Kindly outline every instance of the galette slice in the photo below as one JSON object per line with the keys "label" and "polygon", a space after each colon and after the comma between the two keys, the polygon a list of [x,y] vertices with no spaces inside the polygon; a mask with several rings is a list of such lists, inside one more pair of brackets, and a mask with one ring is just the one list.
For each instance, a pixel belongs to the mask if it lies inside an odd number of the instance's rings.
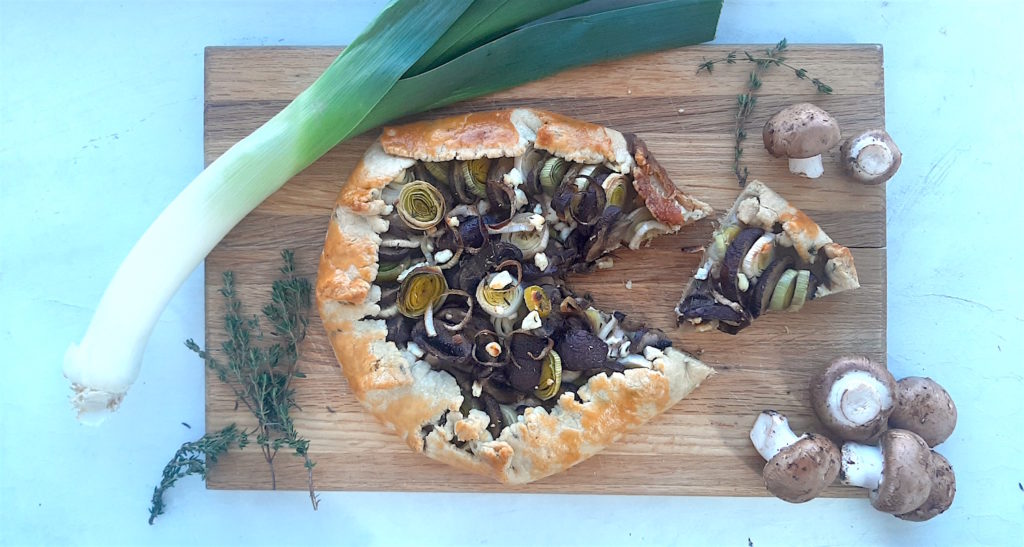
{"label": "galette slice", "polygon": [[697,271],[686,288],[676,310],[678,322],[701,331],[718,330],[735,335],[761,315],[771,312],[798,312],[809,300],[860,287],[851,250],[835,242],[810,218],[760,181],[752,181],[743,190],[716,230]]}

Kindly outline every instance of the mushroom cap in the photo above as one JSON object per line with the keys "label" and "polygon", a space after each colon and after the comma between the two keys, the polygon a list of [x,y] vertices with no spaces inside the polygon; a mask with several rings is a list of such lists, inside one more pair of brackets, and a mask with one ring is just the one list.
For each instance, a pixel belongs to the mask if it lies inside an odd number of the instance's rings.
{"label": "mushroom cap", "polygon": [[765,147],[772,156],[801,159],[814,157],[828,151],[840,142],[841,134],[840,127],[834,118],[826,111],[810,103],[798,103],[781,110],[767,120],[763,128],[762,135]]}
{"label": "mushroom cap", "polygon": [[868,495],[873,506],[880,511],[893,514],[902,514],[911,512],[922,506],[929,497],[931,488],[931,475],[930,470],[931,452],[926,443],[914,433],[906,430],[894,429],[885,432],[881,438],[881,447],[883,459],[883,469],[879,486]]}
{"label": "mushroom cap", "polygon": [[[890,179],[897,171],[901,165],[902,155],[901,151],[884,129],[874,129],[859,133],[845,140],[840,147],[841,164],[845,172],[856,180],[866,184],[880,184]],[[882,168],[887,164],[888,168]]]}
{"label": "mushroom cap", "polygon": [[921,436],[930,447],[934,447],[947,439],[954,430],[957,419],[957,409],[948,392],[940,385],[930,378],[922,377],[908,377],[897,381],[896,406],[889,419],[889,425],[894,428],[910,430]]}
{"label": "mushroom cap", "polygon": [[769,492],[782,500],[793,503],[802,503],[816,497],[835,480],[840,470],[841,453],[834,443],[824,436],[812,434],[808,434],[801,439],[782,450],[767,462],[763,470],[764,483]]}
{"label": "mushroom cap", "polygon": [[[844,440],[866,443],[877,437],[887,426],[888,419],[895,405],[896,380],[886,367],[863,356],[844,356],[836,359],[820,374],[812,379],[810,389],[812,407],[819,419],[826,428]],[[829,407],[830,394],[834,383],[845,375],[858,372],[867,374],[878,381],[884,389],[888,390],[890,398],[877,401],[879,407],[876,416],[862,424],[857,424],[834,414]]]}
{"label": "mushroom cap", "polygon": [[894,515],[903,520],[919,522],[928,520],[946,511],[952,504],[956,491],[955,475],[947,459],[933,450],[931,454],[930,464],[931,490],[927,499],[921,506],[911,512]]}

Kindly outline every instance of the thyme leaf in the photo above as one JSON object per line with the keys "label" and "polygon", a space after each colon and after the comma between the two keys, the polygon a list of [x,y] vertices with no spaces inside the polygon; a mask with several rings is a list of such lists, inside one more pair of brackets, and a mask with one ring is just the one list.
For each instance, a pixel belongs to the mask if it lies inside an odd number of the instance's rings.
{"label": "thyme leaf", "polygon": [[205,479],[212,464],[232,447],[242,449],[252,442],[259,447],[267,463],[272,488],[276,489],[275,459],[280,449],[286,449],[302,459],[308,475],[308,487],[313,510],[317,509],[319,501],[314,485],[313,469],[315,465],[309,455],[309,442],[298,434],[290,412],[297,407],[291,382],[293,378],[305,378],[304,374],[298,370],[299,346],[306,336],[312,300],[312,287],[308,279],[296,276],[293,253],[286,249],[282,254],[281,277],[273,282],[269,303],[262,307],[263,318],[270,326],[270,335],[279,341],[266,343],[259,316],[244,316],[243,306],[235,289],[234,274],[229,271],[223,273],[220,293],[226,300],[225,329],[229,338],[221,344],[222,358],[217,358],[190,338],[185,343],[223,383],[231,388],[236,398],[236,406],[240,401],[257,419],[257,425],[251,430],[241,430],[234,423],[213,434],[206,434],[197,441],[184,443],[164,469],[162,481],[154,490],[150,512],[150,525],[164,510],[163,493],[180,478],[195,474]]}
{"label": "thyme leaf", "polygon": [[[787,51],[788,43],[784,37],[774,47],[764,50],[763,55],[756,55],[748,51],[743,51],[743,60],[755,65],[748,79],[745,92],[737,96],[737,108],[734,139],[734,150],[733,171],[740,186],[745,186],[749,173],[747,167],[742,165],[743,143],[747,136],[745,126],[751,116],[757,99],[756,93],[762,86],[762,76],[771,66],[789,68],[799,80],[808,80],[808,74],[806,69],[795,67],[787,63],[783,53]],[[712,73],[715,65],[720,63],[733,64],[740,58],[736,51],[732,51],[723,58],[706,60],[697,66],[697,74],[703,72]],[[811,78],[810,82],[820,94],[830,94],[834,89],[817,78]]]}

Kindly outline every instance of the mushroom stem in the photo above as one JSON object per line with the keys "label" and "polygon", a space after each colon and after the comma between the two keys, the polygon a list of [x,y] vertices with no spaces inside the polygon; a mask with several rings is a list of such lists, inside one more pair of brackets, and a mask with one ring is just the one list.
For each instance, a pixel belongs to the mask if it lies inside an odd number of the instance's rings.
{"label": "mushroom stem", "polygon": [[882,175],[891,168],[893,161],[893,153],[887,144],[881,139],[871,136],[856,141],[850,148],[850,155],[854,158],[858,168],[862,171],[865,178],[874,178]]}
{"label": "mushroom stem", "polygon": [[866,371],[851,371],[839,378],[830,388],[827,401],[828,408],[834,415],[837,421],[844,425],[858,427],[868,423],[875,419],[882,413],[883,409],[890,409],[893,405],[892,395],[885,385]]}
{"label": "mushroom stem", "polygon": [[789,158],[789,169],[791,173],[797,174],[811,179],[819,178],[823,173],[823,164],[820,154],[809,158]]}
{"label": "mushroom stem", "polygon": [[841,462],[840,482],[845,485],[856,486],[873,490],[877,489],[882,477],[884,462],[881,447],[849,442],[843,444],[841,449],[842,457]]}
{"label": "mushroom stem", "polygon": [[766,410],[761,413],[756,420],[750,432],[750,438],[756,450],[766,461],[771,459],[786,447],[791,445],[805,436],[796,436],[790,426],[786,417],[773,410]]}

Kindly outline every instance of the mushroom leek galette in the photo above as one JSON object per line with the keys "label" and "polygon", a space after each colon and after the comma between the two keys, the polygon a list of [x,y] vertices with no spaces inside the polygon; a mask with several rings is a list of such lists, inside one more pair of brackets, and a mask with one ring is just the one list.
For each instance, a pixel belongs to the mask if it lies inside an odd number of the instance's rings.
{"label": "mushroom leek galette", "polygon": [[696,359],[673,348],[667,336],[618,313],[601,311],[589,298],[575,294],[565,281],[567,274],[595,269],[621,244],[636,249],[651,239],[709,215],[710,207],[679,192],[639,138],[546,112],[519,109],[468,115],[384,129],[342,189],[333,212],[320,265],[317,292],[322,319],[352,391],[365,407],[391,427],[414,449],[443,462],[512,483],[529,482],[563,470],[597,453],[626,431],[663,412],[699,385],[713,371]]}
{"label": "mushroom leek galette", "polygon": [[729,334],[736,334],[761,315],[770,311],[799,311],[809,300],[860,287],[852,256],[848,248],[833,242],[815,222],[761,182],[752,180],[743,190],[714,233],[712,242],[706,249],[700,266],[685,290],[676,310],[678,323],[692,326],[701,331],[720,330]]}

